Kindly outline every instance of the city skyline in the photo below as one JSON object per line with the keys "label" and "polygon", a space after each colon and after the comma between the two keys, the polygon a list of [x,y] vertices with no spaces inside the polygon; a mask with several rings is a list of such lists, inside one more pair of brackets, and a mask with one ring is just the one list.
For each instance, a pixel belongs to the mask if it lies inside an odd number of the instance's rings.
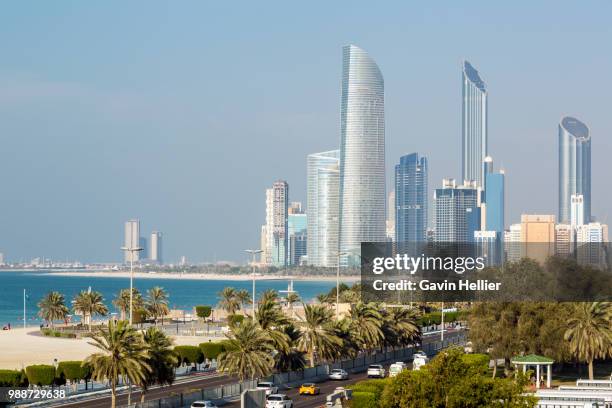
{"label": "city skyline", "polygon": [[[323,36],[309,37],[315,31],[302,23],[293,28],[276,26],[248,38],[241,30],[227,40],[228,52],[247,44],[246,54],[220,52],[215,45],[189,40],[173,52],[175,59],[159,60],[169,44],[181,43],[175,21],[165,21],[154,7],[146,11],[154,20],[167,22],[158,33],[146,25],[142,33],[126,20],[117,21],[116,42],[96,36],[102,19],[76,5],[60,26],[42,10],[30,34],[17,24],[24,18],[21,8],[12,5],[4,16],[3,38],[22,37],[21,47],[8,44],[0,81],[1,134],[5,136],[4,174],[28,164],[17,176],[6,177],[0,248],[9,261],[39,256],[88,261],[120,261],[121,224],[132,216],[169,234],[166,258],[174,261],[184,254],[194,262],[217,259],[246,260],[242,248],[256,246],[260,236],[252,225],[262,224],[263,203],[256,198],[270,181],[282,177],[292,185],[292,200],[306,201],[305,156],[310,153],[339,147],[338,102],[340,75],[339,48],[352,42],[366,49],[383,70],[386,79],[387,187],[391,186],[392,167],[400,156],[416,150],[430,158],[431,186],[436,186],[443,177],[460,177],[460,61],[467,59],[482,72],[490,92],[489,146],[499,166],[508,170],[507,188],[508,194],[507,223],[516,222],[521,213],[556,213],[557,199],[556,127],[561,117],[571,114],[588,124],[598,144],[593,153],[592,213],[606,223],[610,199],[604,177],[612,145],[607,136],[612,132],[605,105],[611,64],[603,39],[610,37],[610,27],[591,10],[588,29],[579,27],[571,35],[555,28],[588,15],[576,5],[564,11],[536,5],[528,17],[515,12],[493,13],[490,6],[469,14],[454,9],[449,17],[434,8],[413,18],[410,7],[399,7],[380,33],[361,23],[381,16],[356,7],[350,24],[342,18],[338,26],[323,26]],[[429,36],[427,45],[410,43],[409,53],[392,52],[415,35]],[[275,162],[252,172],[244,169],[255,154],[263,161]],[[150,174],[141,184],[124,180],[124,174],[139,174],[145,167]],[[244,82],[231,73],[246,66],[257,75]],[[195,22],[187,18],[182,24],[189,37],[199,38]],[[269,35],[282,29],[287,35],[279,42],[266,43]],[[232,219],[220,224],[214,216],[224,210],[233,213]],[[239,167],[218,175],[228,156]],[[560,68],[557,57],[571,48],[573,56]],[[236,24],[247,22],[248,6],[238,14]],[[87,41],[94,41],[100,53],[87,53]],[[80,39],[69,36],[76,26],[83,29]],[[298,53],[284,46],[297,42],[303,45]],[[511,32],[491,29],[512,22]],[[316,57],[316,63],[303,64],[304,56]],[[486,26],[472,29],[469,23],[478,20]],[[336,15],[322,18],[323,24],[339,19]],[[268,87],[262,96],[262,85],[276,82],[280,86]],[[539,163],[535,173],[526,163]],[[79,243],[87,235],[90,246]],[[467,42],[478,33],[480,41]],[[208,56],[200,60],[192,52]]]}

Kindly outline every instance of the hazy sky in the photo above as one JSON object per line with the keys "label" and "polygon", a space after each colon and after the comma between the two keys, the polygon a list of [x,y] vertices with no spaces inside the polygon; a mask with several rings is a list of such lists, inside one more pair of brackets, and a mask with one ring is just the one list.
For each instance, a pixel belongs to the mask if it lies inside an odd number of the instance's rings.
{"label": "hazy sky", "polygon": [[490,91],[490,155],[507,170],[507,223],[517,222],[521,212],[557,213],[557,124],[562,115],[574,115],[589,125],[593,139],[593,214],[607,222],[612,198],[610,175],[612,151],[612,31],[610,2],[448,2],[436,5],[362,2],[171,2],[137,1],[97,2],[4,2],[0,18],[0,186],[0,249],[12,262],[37,256],[90,261],[120,261],[124,220],[133,217],[141,218],[143,232],[164,231],[165,258],[169,263],[184,255],[191,261],[226,259],[244,261],[243,249],[259,246],[260,225],[264,222],[265,188],[280,177],[290,182],[290,200],[306,201],[306,154],[339,147],[341,47],[351,42],[365,49],[378,63],[385,77],[388,186],[392,180],[392,168],[401,155],[416,151],[429,157],[431,189],[440,185],[442,176],[460,176],[460,138],[461,60],[466,57],[480,72]]}

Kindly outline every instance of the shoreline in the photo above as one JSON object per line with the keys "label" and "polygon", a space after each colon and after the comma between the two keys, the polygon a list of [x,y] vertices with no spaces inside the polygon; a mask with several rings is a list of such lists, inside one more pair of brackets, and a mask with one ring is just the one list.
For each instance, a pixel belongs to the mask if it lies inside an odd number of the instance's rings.
{"label": "shoreline", "polygon": [[[248,281],[252,280],[252,275],[248,274],[188,273],[150,272],[134,271],[134,278],[143,279],[162,279],[187,280]],[[81,272],[75,271],[54,271],[50,272],[40,272],[46,275],[58,276],[77,277],[125,278],[130,278],[130,272],[126,271],[108,272],[110,271],[85,271]],[[325,276],[309,275],[302,275],[298,276],[286,275],[275,275],[255,274],[257,280],[283,280],[306,281],[335,281],[337,276],[323,275]],[[344,276],[340,275],[341,282],[356,282],[360,280],[360,276],[353,275],[349,276]]]}

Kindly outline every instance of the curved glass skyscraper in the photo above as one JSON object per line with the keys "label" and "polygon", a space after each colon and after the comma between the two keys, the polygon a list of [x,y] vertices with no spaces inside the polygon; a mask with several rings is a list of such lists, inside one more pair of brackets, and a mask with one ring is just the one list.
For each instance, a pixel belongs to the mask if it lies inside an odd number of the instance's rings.
{"label": "curved glass skyscraper", "polygon": [[[386,238],[385,225],[386,217],[385,168],[384,81],[380,69],[372,58],[363,50],[353,45],[343,47],[343,66],[341,108],[340,188],[340,251],[358,253],[362,242],[384,242]],[[342,257],[342,263],[346,265],[346,257]]]}
{"label": "curved glass skyscraper", "polygon": [[584,223],[591,223],[591,139],[588,127],[584,123],[573,117],[563,117],[559,125],[559,223],[570,223],[571,195],[582,195],[584,208]]}
{"label": "curved glass skyscraper", "polygon": [[468,61],[464,61],[462,74],[462,176],[464,181],[475,181],[478,186],[485,188],[484,183],[484,173],[483,164],[484,160],[487,155],[488,125],[488,96],[485,83],[480,77],[479,73]]}

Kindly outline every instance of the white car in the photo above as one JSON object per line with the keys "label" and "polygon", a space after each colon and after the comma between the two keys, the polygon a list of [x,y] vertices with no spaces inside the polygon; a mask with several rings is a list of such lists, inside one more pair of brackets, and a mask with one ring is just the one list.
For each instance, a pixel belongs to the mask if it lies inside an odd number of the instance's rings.
{"label": "white car", "polygon": [[397,375],[404,370],[407,369],[407,365],[403,362],[397,362],[390,365],[389,370],[389,377],[393,377]]}
{"label": "white car", "polygon": [[266,408],[293,408],[293,402],[287,395],[283,394],[272,394],[267,397]]}
{"label": "white car", "polygon": [[349,376],[347,371],[343,369],[332,369],[329,375],[329,379],[332,380],[346,380],[350,377]]}
{"label": "white car", "polygon": [[378,364],[373,364],[368,366],[367,373],[367,375],[370,379],[371,377],[384,378],[385,376],[385,370],[383,366]]}
{"label": "white car", "polygon": [[423,355],[415,355],[414,359],[413,360],[413,370],[418,370],[429,362],[429,358],[427,356]]}
{"label": "white car", "polygon": [[191,404],[190,408],[218,408],[217,406],[210,401],[196,401]]}
{"label": "white car", "polygon": [[271,382],[258,382],[256,388],[258,390],[265,390],[266,397],[272,394],[277,394],[278,392],[278,387],[276,386]]}

